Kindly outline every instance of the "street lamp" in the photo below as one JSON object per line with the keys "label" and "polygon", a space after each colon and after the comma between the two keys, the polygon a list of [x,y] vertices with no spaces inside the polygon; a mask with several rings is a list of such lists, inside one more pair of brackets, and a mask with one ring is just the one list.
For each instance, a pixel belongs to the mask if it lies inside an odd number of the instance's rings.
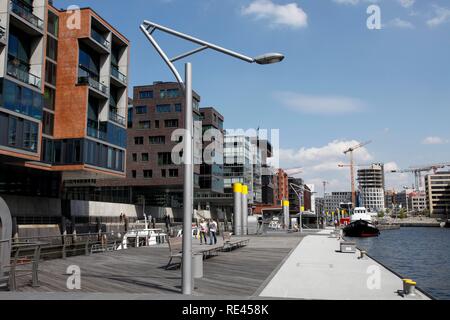
{"label": "street lamp", "polygon": [[[192,253],[192,217],[194,190],[193,183],[194,176],[193,163],[193,119],[192,100],[193,96],[192,89],[192,66],[189,62],[185,64],[185,81],[181,78],[180,74],[174,65],[175,62],[202,51],[211,49],[244,61],[250,63],[255,63],[263,65],[277,63],[284,60],[284,55],[277,53],[271,53],[258,56],[254,58],[226,49],[191,36],[157,24],[146,20],[140,26],[141,30],[172,72],[183,91],[186,99],[185,116],[186,133],[187,138],[183,139],[184,145],[183,159],[184,167],[184,202],[182,252],[182,293],[189,296],[192,292],[192,263],[191,259]],[[199,45],[199,47],[170,59],[152,35],[157,30],[166,33]]]}

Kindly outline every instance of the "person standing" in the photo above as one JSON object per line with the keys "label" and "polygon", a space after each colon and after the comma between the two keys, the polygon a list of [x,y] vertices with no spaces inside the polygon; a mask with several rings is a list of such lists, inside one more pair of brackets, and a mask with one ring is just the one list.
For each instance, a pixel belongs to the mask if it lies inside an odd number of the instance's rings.
{"label": "person standing", "polygon": [[210,245],[216,245],[217,243],[217,239],[216,235],[217,231],[217,226],[218,226],[214,219],[211,219],[209,225],[210,243]]}
{"label": "person standing", "polygon": [[206,235],[208,231],[208,227],[206,221],[203,219],[202,218],[200,225],[200,243],[202,246],[204,240],[205,245],[207,244],[207,240]]}
{"label": "person standing", "polygon": [[168,235],[170,232],[170,216],[166,213],[165,218],[165,222],[166,228]]}

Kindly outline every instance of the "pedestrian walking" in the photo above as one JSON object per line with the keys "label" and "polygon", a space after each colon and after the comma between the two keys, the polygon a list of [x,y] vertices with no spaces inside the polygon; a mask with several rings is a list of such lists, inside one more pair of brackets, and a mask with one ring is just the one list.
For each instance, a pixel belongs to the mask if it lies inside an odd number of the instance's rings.
{"label": "pedestrian walking", "polygon": [[210,245],[214,245],[217,244],[217,236],[216,238],[217,228],[218,226],[216,222],[212,219],[211,219],[209,223],[208,230],[209,228],[210,241]]}
{"label": "pedestrian walking", "polygon": [[171,224],[170,217],[166,212],[165,219],[165,224],[167,232],[167,234],[170,234],[170,228]]}
{"label": "pedestrian walking", "polygon": [[258,236],[260,234],[262,234],[263,219],[261,215],[259,218],[258,216],[258,228],[257,232]]}
{"label": "pedestrian walking", "polygon": [[203,219],[202,218],[200,225],[200,243],[202,246],[204,240],[205,245],[207,244],[207,240],[206,235],[208,232],[208,227],[206,221]]}

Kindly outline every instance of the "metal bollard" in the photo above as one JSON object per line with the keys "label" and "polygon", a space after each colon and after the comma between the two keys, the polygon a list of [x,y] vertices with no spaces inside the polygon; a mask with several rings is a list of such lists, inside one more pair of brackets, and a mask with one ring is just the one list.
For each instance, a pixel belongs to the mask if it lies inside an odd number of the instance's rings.
{"label": "metal bollard", "polygon": [[363,259],[366,258],[367,254],[367,252],[363,250],[360,251],[360,255],[359,259]]}
{"label": "metal bollard", "polygon": [[417,284],[417,283],[410,279],[403,279],[403,290],[405,295],[408,296],[416,296],[416,292],[415,288]]}

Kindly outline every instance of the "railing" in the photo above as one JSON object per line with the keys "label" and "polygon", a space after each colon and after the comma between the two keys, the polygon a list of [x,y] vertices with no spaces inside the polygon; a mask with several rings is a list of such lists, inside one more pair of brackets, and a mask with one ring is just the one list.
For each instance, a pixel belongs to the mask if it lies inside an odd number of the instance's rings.
{"label": "railing", "polygon": [[126,124],[126,118],[114,112],[109,111],[109,118],[110,120],[123,126],[127,125]]}
{"label": "railing", "polygon": [[9,62],[7,68],[7,74],[23,82],[39,88],[41,87],[41,79],[38,77],[28,72]]}
{"label": "railing", "polygon": [[92,29],[91,36],[92,34],[92,38],[104,47],[108,49],[109,49],[110,43],[104,36],[99,33],[94,29]]}
{"label": "railing", "polygon": [[5,27],[1,26],[0,27],[0,42],[5,42],[6,40],[6,31]]}
{"label": "railing", "polygon": [[78,83],[81,84],[86,84],[95,89],[105,94],[107,94],[108,90],[108,87],[100,83],[96,80],[91,77],[87,76],[82,76],[78,78]]}
{"label": "railing", "polygon": [[120,72],[117,66],[112,65],[111,68],[111,75],[115,78],[124,83],[128,82],[127,81],[127,77],[124,74]]}
{"label": "railing", "polygon": [[106,142],[107,136],[107,132],[102,130],[100,130],[99,122],[89,119],[88,118],[87,127],[87,132],[88,136],[96,138],[101,140],[105,140]]}
{"label": "railing", "polygon": [[42,30],[44,29],[44,21],[36,16],[25,6],[19,1],[17,0],[11,0],[10,4],[11,10],[12,12],[26,20],[36,27]]}

